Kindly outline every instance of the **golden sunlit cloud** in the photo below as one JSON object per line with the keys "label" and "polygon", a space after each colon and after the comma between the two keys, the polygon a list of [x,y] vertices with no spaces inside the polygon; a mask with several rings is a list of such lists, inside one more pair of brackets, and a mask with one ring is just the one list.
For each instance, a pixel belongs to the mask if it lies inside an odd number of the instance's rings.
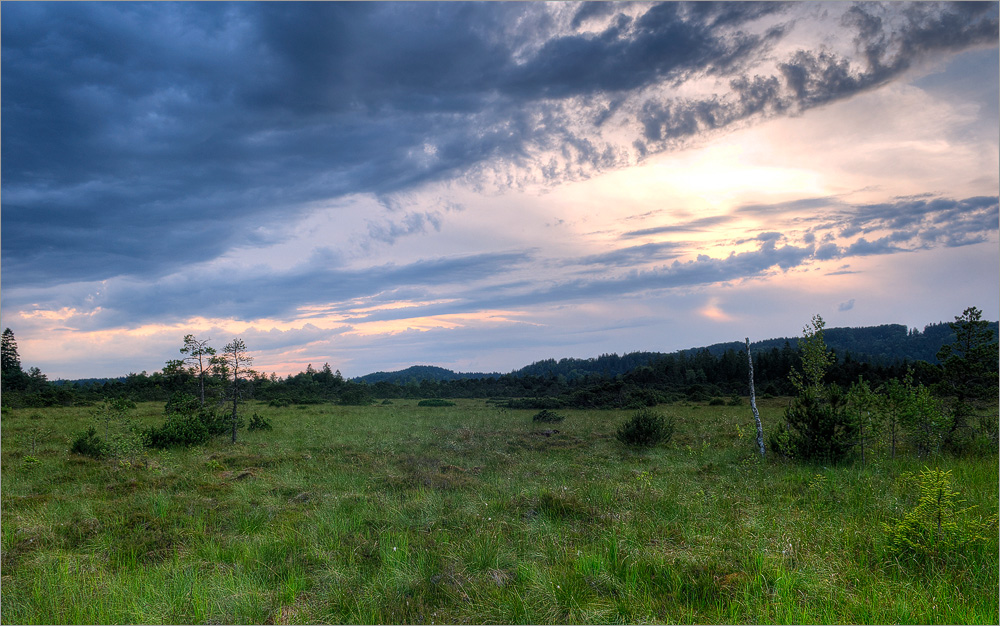
{"label": "golden sunlit cloud", "polygon": [[704,317],[716,322],[730,322],[735,321],[736,318],[722,310],[719,305],[720,301],[719,297],[711,297],[705,306],[698,310],[698,313]]}
{"label": "golden sunlit cloud", "polygon": [[379,321],[365,322],[353,325],[353,330],[344,334],[355,334],[360,336],[383,335],[392,335],[408,331],[427,331],[437,329],[451,329],[468,326],[508,324],[525,324],[536,326],[543,325],[518,319],[519,312],[509,311],[488,310],[468,313],[460,313]]}
{"label": "golden sunlit cloud", "polygon": [[34,319],[51,321],[52,322],[66,322],[75,317],[84,316],[91,317],[101,312],[101,307],[97,307],[90,311],[81,311],[75,308],[69,307],[64,307],[57,310],[41,309],[41,308],[30,310],[21,311],[16,314],[21,318],[28,320]]}

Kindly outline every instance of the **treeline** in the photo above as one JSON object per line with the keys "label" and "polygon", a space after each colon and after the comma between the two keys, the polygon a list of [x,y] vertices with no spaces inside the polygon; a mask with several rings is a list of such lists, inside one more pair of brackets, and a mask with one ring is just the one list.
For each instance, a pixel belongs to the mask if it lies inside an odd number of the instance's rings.
{"label": "treeline", "polygon": [[981,319],[981,311],[970,306],[949,325],[954,338],[936,352],[936,365],[926,364],[920,370],[934,379],[930,385],[916,379],[912,370],[876,385],[862,375],[848,385],[829,377],[835,358],[825,343],[823,319],[816,314],[799,344],[800,367],[794,369],[789,378],[795,392],[784,414],[784,424],[769,431],[768,446],[772,453],[788,458],[833,463],[859,459],[863,466],[872,449],[887,449],[892,458],[903,447],[921,457],[935,456],[943,452],[959,454],[996,454],[998,439],[997,399],[998,391],[998,345],[992,324]]}
{"label": "treeline", "polygon": [[[850,327],[826,329],[825,340],[830,349],[843,361],[852,361],[880,365],[897,365],[908,362],[925,361],[932,364],[937,363],[937,354],[942,346],[954,340],[954,332],[948,322],[926,325],[923,331],[898,324],[890,324],[868,327]],[[549,359],[536,362],[513,372],[514,376],[535,375],[560,375],[572,380],[595,374],[611,377],[627,373],[639,367],[669,356],[665,353],[640,351],[621,355],[605,354],[595,358],[581,359],[577,358]],[[734,341],[715,344],[706,347],[681,350],[672,354],[693,357],[706,350],[714,357],[723,357],[727,352],[745,353],[744,342]],[[797,353],[799,338],[774,338],[751,342],[751,353],[755,355],[789,348]],[[994,332],[998,332],[998,322],[988,322],[989,326]]]}
{"label": "treeline", "polygon": [[[488,398],[517,408],[633,408],[682,400],[698,401],[727,400],[748,393],[746,345],[735,342],[673,353],[637,352],[621,355],[612,354],[590,359],[542,360],[509,374],[458,375],[442,368],[419,365],[397,373],[380,373],[349,381],[327,364],[285,377],[246,371],[247,391],[256,399],[278,406],[309,403],[369,404],[376,399],[431,398]],[[107,398],[127,397],[135,401],[167,401],[176,391],[219,400],[227,386],[225,372],[212,363],[216,352],[203,341],[186,335],[179,359],[168,361],[162,371],[135,373],[116,379],[50,383],[36,367],[22,372],[13,333],[4,330],[3,404],[9,406],[46,406],[99,403]],[[922,332],[899,325],[825,330],[832,361],[824,377],[827,382],[846,387],[861,378],[876,387],[909,374],[915,383],[930,386],[941,384],[942,369],[936,361],[941,347],[957,339],[950,324],[932,324]],[[789,396],[797,393],[789,375],[802,366],[798,339],[770,339],[751,344],[757,393],[763,396]],[[910,360],[912,354],[923,354],[927,359]],[[990,330],[996,329],[996,322],[984,322]]]}
{"label": "treeline", "polygon": [[[489,398],[512,401],[509,405],[544,408],[628,408],[684,399],[702,401],[747,393],[747,351],[730,348],[715,356],[708,348],[695,352],[607,355],[587,361],[590,366],[584,370],[580,359],[540,362],[511,374],[441,380],[410,378],[405,384],[384,379],[373,383],[346,379],[327,364],[318,370],[310,366],[306,371],[284,377],[250,372],[246,378],[254,398],[277,406],[326,402],[352,405],[367,404],[376,399],[431,398]],[[131,373],[120,379],[49,383],[41,372],[22,373],[18,366],[3,376],[5,406],[49,406],[98,403],[107,398],[127,397],[135,401],[166,401],[177,391],[199,396],[203,385],[208,398],[221,398],[226,380],[206,365],[203,373],[190,364],[171,362],[160,372]],[[798,351],[787,341],[780,347],[753,351],[757,389],[762,395],[787,396],[793,392],[788,376],[801,363]],[[861,375],[876,384],[901,376],[911,367],[920,381],[930,385],[936,381],[936,370],[927,363],[900,361],[888,365],[856,360],[849,353],[838,357],[829,374],[831,380],[847,384]]]}

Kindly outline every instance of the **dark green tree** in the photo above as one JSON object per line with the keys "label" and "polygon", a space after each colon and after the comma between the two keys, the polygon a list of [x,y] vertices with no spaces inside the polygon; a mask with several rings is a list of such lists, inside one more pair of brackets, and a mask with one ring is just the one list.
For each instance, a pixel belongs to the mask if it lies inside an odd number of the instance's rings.
{"label": "dark green tree", "polygon": [[21,367],[16,340],[13,331],[8,327],[2,332],[2,344],[0,344],[0,364],[2,364],[2,373],[5,375],[13,371],[21,372]]}
{"label": "dark green tree", "polygon": [[[977,307],[969,307],[949,325],[955,336],[954,342],[943,345],[936,355],[941,365],[942,377],[937,387],[938,394],[951,399],[949,408],[950,420],[944,444],[952,448],[960,447],[962,434],[972,416],[988,403],[995,406],[998,392],[998,344],[988,321],[982,320],[982,313]],[[987,428],[993,431],[990,435],[995,436],[995,428]]]}
{"label": "dark green tree", "polygon": [[844,459],[856,444],[857,436],[857,424],[848,411],[846,395],[838,385],[823,383],[826,373],[836,360],[826,345],[823,334],[825,323],[820,315],[814,315],[810,326],[805,327],[799,345],[801,356],[801,370],[793,368],[789,378],[798,393],[785,413],[789,436],[787,452],[803,460],[830,462],[836,463]]}
{"label": "dark green tree", "polygon": [[2,379],[2,389],[7,390],[23,390],[27,384],[27,376],[22,370],[15,337],[13,331],[7,327],[2,334],[2,344],[0,344],[0,364],[2,368],[0,372],[0,379]]}

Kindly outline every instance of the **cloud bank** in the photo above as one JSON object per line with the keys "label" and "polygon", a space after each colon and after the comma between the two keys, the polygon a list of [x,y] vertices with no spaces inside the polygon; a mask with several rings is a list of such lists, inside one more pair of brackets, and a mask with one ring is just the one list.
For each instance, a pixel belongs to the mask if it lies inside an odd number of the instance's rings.
{"label": "cloud bank", "polygon": [[[767,279],[867,257],[916,254],[923,250],[967,247],[995,241],[998,219],[995,175],[985,162],[977,188],[883,189],[878,195],[829,185],[821,195],[789,187],[782,199],[760,195],[722,200],[712,211],[655,203],[625,228],[634,201],[621,198],[621,214],[569,206],[563,191],[619,172],[634,171],[780,121],[817,119],[838,106],[930,74],[938,60],[978,51],[996,57],[998,19],[996,3],[455,3],[14,3],[2,5],[2,271],[5,318],[34,334],[57,324],[76,335],[153,325],[176,329],[197,319],[299,325],[319,315],[332,334],[419,316],[509,313],[490,319],[525,320],[510,311],[546,307]],[[963,106],[964,131],[989,115]],[[957,143],[958,121],[940,132]],[[303,338],[283,335],[290,347]]]}

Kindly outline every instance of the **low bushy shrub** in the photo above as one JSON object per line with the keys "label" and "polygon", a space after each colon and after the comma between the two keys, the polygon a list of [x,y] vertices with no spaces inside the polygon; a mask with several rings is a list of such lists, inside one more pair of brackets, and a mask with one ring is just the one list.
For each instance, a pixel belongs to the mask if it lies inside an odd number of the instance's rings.
{"label": "low bushy shrub", "polygon": [[830,385],[819,394],[809,387],[799,394],[785,411],[785,418],[788,429],[790,455],[800,460],[815,462],[836,463],[843,461],[851,454],[857,440],[857,425],[846,408],[845,395],[837,385]]}
{"label": "low bushy shrub", "polygon": [[[201,408],[197,414],[199,419],[206,427],[210,435],[213,436],[230,433],[232,426],[232,417],[230,413],[222,412],[216,412],[207,408]],[[237,417],[237,429],[241,429],[245,423],[241,415]]]}
{"label": "low bushy shrub", "polygon": [[108,452],[107,445],[97,434],[96,428],[91,426],[85,432],[79,433],[77,437],[73,440],[71,447],[72,452],[96,459],[100,459],[106,456]]}
{"label": "low bushy shrub", "polygon": [[363,406],[370,405],[375,399],[367,385],[363,384],[349,383],[345,383],[339,392],[339,403],[342,405]]}
{"label": "low bushy shrub", "polygon": [[631,419],[620,426],[616,433],[616,438],[624,444],[634,446],[651,446],[670,441],[674,430],[674,421],[672,417],[666,417],[662,414],[654,410],[646,408],[636,412]]}
{"label": "low bushy shrub", "polygon": [[455,406],[455,403],[444,399],[432,398],[434,399],[427,399],[419,401],[417,406],[424,407],[448,407]]}
{"label": "low bushy shrub", "polygon": [[514,398],[507,400],[504,404],[505,408],[512,409],[556,409],[565,407],[566,403],[562,398],[556,397],[541,397],[539,398]]}
{"label": "low bushy shrub", "polygon": [[550,423],[563,421],[565,417],[547,409],[544,409],[532,417],[533,422],[541,422]]}
{"label": "low bushy shrub", "polygon": [[248,428],[249,431],[271,431],[273,428],[269,421],[255,412],[251,417],[249,421]]}
{"label": "low bushy shrub", "polygon": [[[171,395],[164,408],[167,419],[163,425],[142,431],[143,446],[162,449],[177,446],[186,447],[206,443],[211,437],[231,432],[231,416],[223,412],[218,413],[207,407],[201,406],[199,400],[192,395],[181,392],[177,392]],[[243,425],[240,419],[239,428]]]}
{"label": "low bushy shrub", "polygon": [[973,506],[963,508],[959,492],[951,489],[951,472],[929,468],[924,470],[916,480],[919,496],[918,504],[897,521],[881,524],[886,535],[890,558],[899,562],[920,565],[935,564],[966,565],[977,545],[985,542],[988,536],[996,537],[997,515],[977,516]]}
{"label": "low bushy shrub", "polygon": [[144,443],[147,447],[156,448],[167,448],[175,446],[188,446],[197,445],[208,441],[211,436],[209,429],[200,417],[199,413],[185,415],[176,413],[169,416],[167,421],[161,427],[153,427],[144,431]]}

